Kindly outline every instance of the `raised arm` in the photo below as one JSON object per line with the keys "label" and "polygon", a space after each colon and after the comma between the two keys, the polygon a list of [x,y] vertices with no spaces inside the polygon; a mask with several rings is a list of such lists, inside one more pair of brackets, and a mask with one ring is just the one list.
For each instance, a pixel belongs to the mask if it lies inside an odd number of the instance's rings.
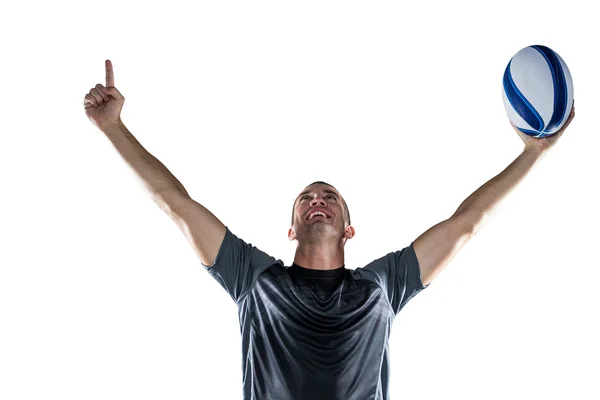
{"label": "raised arm", "polygon": [[133,170],[152,199],[159,207],[173,219],[189,241],[202,263],[209,266],[213,263],[225,235],[226,229],[223,223],[207,209],[192,199],[183,186],[162,163],[147,151],[135,138],[122,122],[120,114],[125,100],[121,94],[114,86],[114,75],[111,61],[106,59],[106,87],[98,83],[85,97],[84,104],[86,114],[93,124],[104,133],[129,167]]}
{"label": "raised arm", "polygon": [[524,178],[561,136],[574,117],[575,111],[574,106],[571,113],[561,130],[553,135],[542,139],[533,138],[521,132],[513,124],[513,127],[525,144],[524,150],[506,169],[479,188],[464,201],[450,218],[437,224],[426,231],[414,241],[414,247],[420,267],[423,285],[428,285],[436,275],[440,273],[465,244],[477,233],[497,206]]}

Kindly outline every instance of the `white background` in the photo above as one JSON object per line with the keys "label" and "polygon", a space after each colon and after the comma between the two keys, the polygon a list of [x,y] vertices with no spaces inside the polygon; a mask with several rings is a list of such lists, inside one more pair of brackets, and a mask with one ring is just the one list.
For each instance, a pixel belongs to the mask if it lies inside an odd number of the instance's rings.
{"label": "white background", "polygon": [[287,239],[293,198],[309,183],[322,179],[336,186],[348,202],[357,235],[346,246],[346,266],[353,269],[407,245],[429,227],[449,217],[467,196],[510,164],[521,152],[524,144],[510,126],[501,99],[501,76],[512,55],[525,46],[539,43],[553,48],[568,64],[574,80],[577,117],[555,147],[501,205],[494,216],[426,290],[413,299],[396,318],[391,336],[391,399],[599,399],[599,361],[597,228],[599,220],[597,115],[600,108],[597,50],[598,27],[592,1],[427,2],[233,1],[188,2],[25,2],[4,7],[0,13],[2,95],[0,99],[1,120],[0,399],[242,399],[241,344],[235,303],[204,269],[178,227],[155,205],[107,139],[84,115],[83,97],[94,85],[104,83],[104,59],[113,60],[116,86],[126,97],[122,118],[135,137],[181,181],[192,197],[216,214],[235,234],[290,265],[296,245]]}

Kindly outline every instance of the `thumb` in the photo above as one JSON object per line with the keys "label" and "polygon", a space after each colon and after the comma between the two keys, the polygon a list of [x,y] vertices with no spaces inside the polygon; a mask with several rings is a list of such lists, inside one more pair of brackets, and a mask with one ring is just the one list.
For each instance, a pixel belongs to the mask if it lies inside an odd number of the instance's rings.
{"label": "thumb", "polygon": [[106,87],[105,90],[107,95],[111,96],[116,100],[120,102],[124,99],[124,96],[115,88],[117,87]]}

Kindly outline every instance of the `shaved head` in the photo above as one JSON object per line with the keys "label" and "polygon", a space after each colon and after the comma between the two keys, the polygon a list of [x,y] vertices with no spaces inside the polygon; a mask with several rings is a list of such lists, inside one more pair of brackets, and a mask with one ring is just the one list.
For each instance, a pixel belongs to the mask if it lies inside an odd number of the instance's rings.
{"label": "shaved head", "polygon": [[311,191],[307,189],[316,184],[321,184],[329,186],[334,190],[331,192],[337,195],[341,198],[341,200],[344,210],[344,218],[347,225],[351,225],[349,210],[345,201],[341,195],[334,186],[328,183],[321,181],[317,181],[308,185],[302,193],[298,196],[294,202],[294,204],[291,222],[293,226],[294,220],[295,206],[298,198],[305,194]]}

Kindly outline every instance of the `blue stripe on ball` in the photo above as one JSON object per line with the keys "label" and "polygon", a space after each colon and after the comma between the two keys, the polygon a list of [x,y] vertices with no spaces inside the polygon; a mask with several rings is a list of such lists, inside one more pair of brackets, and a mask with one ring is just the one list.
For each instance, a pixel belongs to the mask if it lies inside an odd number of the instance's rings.
{"label": "blue stripe on ball", "polygon": [[506,68],[503,80],[504,89],[508,100],[513,108],[531,127],[541,132],[544,128],[543,118],[540,115],[530,103],[517,88],[513,80],[510,72],[511,60]]}
{"label": "blue stripe on ball", "polygon": [[517,127],[520,131],[530,136],[538,138],[544,138],[552,135],[553,134],[546,133],[542,133],[540,132]]}
{"label": "blue stripe on ball", "polygon": [[547,62],[553,78],[554,90],[554,107],[552,116],[548,124],[544,130],[544,132],[550,132],[556,130],[561,123],[566,114],[568,90],[566,81],[562,67],[558,58],[554,51],[547,47],[540,45],[531,46],[543,55]]}

